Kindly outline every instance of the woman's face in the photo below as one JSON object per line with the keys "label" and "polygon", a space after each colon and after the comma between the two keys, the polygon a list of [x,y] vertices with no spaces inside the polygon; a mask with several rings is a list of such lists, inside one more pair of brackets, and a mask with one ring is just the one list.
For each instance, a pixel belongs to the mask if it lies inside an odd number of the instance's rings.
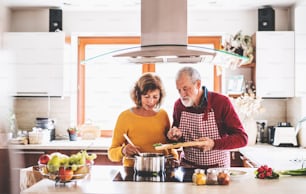
{"label": "woman's face", "polygon": [[156,108],[156,104],[159,102],[160,98],[160,90],[158,89],[154,90],[151,90],[146,93],[148,94],[145,94],[141,95],[141,97],[142,107],[146,110],[154,110],[152,109]]}

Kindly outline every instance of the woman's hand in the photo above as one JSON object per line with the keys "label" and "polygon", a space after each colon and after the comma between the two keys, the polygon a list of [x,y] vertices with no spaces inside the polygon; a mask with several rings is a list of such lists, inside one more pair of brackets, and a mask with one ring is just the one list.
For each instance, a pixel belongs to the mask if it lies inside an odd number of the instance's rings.
{"label": "woman's hand", "polygon": [[127,144],[127,146],[126,144],[122,150],[123,155],[129,157],[133,157],[133,156],[138,154],[141,152],[139,151],[140,147],[138,146],[134,146],[130,144]]}
{"label": "woman's hand", "polygon": [[182,132],[179,128],[175,127],[174,127],[170,129],[167,134],[168,139],[175,141],[178,141],[182,136]]}

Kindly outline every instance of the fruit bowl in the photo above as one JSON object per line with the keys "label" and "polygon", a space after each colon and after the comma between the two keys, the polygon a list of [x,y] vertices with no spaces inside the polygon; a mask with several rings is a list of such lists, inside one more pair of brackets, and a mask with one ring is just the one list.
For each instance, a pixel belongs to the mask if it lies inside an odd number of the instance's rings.
{"label": "fruit bowl", "polygon": [[85,179],[90,173],[92,164],[76,165],[65,165],[57,167],[56,166],[56,170],[52,169],[51,173],[50,170],[50,166],[45,165],[43,164],[39,164],[36,168],[44,178],[46,178],[55,182],[55,184],[60,184],[60,183],[64,184],[70,182],[77,182],[77,181]]}

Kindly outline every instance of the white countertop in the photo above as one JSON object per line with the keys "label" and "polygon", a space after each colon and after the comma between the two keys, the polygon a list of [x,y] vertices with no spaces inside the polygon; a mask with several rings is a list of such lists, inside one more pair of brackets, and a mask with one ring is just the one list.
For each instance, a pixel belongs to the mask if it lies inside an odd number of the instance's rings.
{"label": "white countertop", "polygon": [[46,150],[51,149],[62,150],[77,149],[96,150],[107,150],[111,144],[111,138],[105,138],[101,137],[103,138],[98,138],[94,140],[81,140],[81,139],[76,141],[62,140],[54,140],[50,142],[39,144],[16,145],[9,145],[9,148],[16,149],[29,149],[33,150],[38,149],[42,149]]}
{"label": "white countertop", "polygon": [[[297,147],[277,147],[267,144],[255,144],[255,145],[242,148],[238,149],[239,152],[251,161],[259,166],[266,164],[272,167],[277,170],[288,169],[293,169],[301,167],[301,162],[298,162],[298,160],[306,160],[306,149]],[[40,144],[14,145],[9,145],[9,147],[13,149],[34,150],[49,150],[75,150],[75,149],[79,150],[83,149],[90,150],[103,150],[107,151],[111,143],[112,138],[102,138],[104,137],[93,140],[80,140],[76,141],[62,140],[57,140],[46,143]]]}
{"label": "white countertop", "polygon": [[276,170],[290,169],[294,169],[301,168],[302,161],[305,160],[305,166],[306,164],[306,149],[298,147],[277,147],[267,144],[257,144],[253,146],[249,146],[242,148],[239,149],[240,153],[250,160],[258,165],[263,165],[265,164],[271,167]]}
{"label": "white countertop", "polygon": [[306,190],[306,176],[282,176],[278,179],[268,180],[263,180],[254,178],[254,168],[234,168],[237,169],[247,171],[247,174],[237,179],[231,180],[230,184],[225,186],[219,185],[208,185],[196,186],[191,183],[159,182],[134,182],[132,181],[128,182],[112,181],[112,177],[116,172],[117,167],[107,166],[95,166],[95,170],[93,170],[89,179],[79,182],[76,184],[70,183],[63,186],[55,186],[55,183],[47,179],[44,179],[31,187],[22,191],[21,194],[56,194],[60,193],[79,194],[123,194],[144,194],[142,193],[150,194],[165,193],[169,194],[188,193],[207,193],[211,194],[230,193],[256,194],[261,193],[304,194]]}

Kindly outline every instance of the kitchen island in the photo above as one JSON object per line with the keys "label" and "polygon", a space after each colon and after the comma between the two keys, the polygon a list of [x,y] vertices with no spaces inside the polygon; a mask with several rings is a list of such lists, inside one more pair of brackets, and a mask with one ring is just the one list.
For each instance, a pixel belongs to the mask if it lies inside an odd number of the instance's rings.
{"label": "kitchen island", "polygon": [[277,179],[268,180],[256,179],[254,173],[255,168],[231,168],[247,172],[246,174],[232,179],[229,185],[206,185],[198,186],[194,185],[190,182],[146,182],[124,181],[113,181],[113,178],[121,167],[115,166],[94,166],[91,175],[85,180],[76,183],[72,182],[65,185],[56,185],[53,181],[46,179],[40,181],[29,188],[22,191],[21,194],[57,194],[61,193],[78,194],[121,194],[141,194],[145,193],[150,194],[165,193],[169,194],[188,193],[207,193],[211,194],[230,193],[257,194],[261,193],[304,194],[306,190],[306,176],[281,176]]}
{"label": "kitchen island", "polygon": [[239,149],[239,152],[248,160],[257,167],[261,165],[267,165],[273,167],[273,169],[277,170],[281,170],[292,169],[302,168],[303,163],[304,163],[304,167],[306,167],[306,149],[301,147],[278,147],[267,144],[255,144],[255,145],[242,148]]}

